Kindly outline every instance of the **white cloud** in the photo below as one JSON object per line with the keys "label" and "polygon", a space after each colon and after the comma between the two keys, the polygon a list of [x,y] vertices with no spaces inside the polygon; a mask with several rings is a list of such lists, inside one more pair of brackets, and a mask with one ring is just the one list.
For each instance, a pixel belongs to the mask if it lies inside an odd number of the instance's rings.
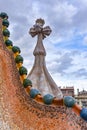
{"label": "white cloud", "polygon": [[83,40],[83,45],[87,45],[87,36],[85,36]]}
{"label": "white cloud", "polygon": [[55,13],[57,17],[54,19],[60,19],[60,21],[63,20],[62,22],[64,22],[68,24],[70,24],[72,22],[73,18],[73,17],[77,12],[77,8],[75,7],[71,4],[69,4],[65,1],[62,5],[62,3],[57,3],[59,4],[55,3],[54,9],[53,7],[54,13]]}
{"label": "white cloud", "polygon": [[[14,44],[15,45],[20,47],[22,52],[21,53],[25,60],[24,61],[24,66],[28,67],[29,72],[34,61],[33,51],[36,43],[36,38],[32,38],[28,33],[30,27],[32,27],[35,23],[36,18],[41,18],[45,19],[46,24],[44,25],[49,25],[52,29],[52,34],[43,41],[47,52],[46,60],[47,64],[47,67],[52,75],[52,76],[58,84],[59,86],[61,85],[65,86],[66,85],[72,86],[73,84],[76,88],[78,87],[82,88],[82,87],[86,88],[87,82],[85,78],[83,77],[78,77],[77,79],[76,75],[80,73],[85,75],[87,70],[87,48],[84,52],[83,45],[82,44],[84,43],[86,46],[87,42],[87,18],[86,14],[87,10],[87,0],[76,0],[78,1],[72,0],[55,0],[55,2],[52,0],[48,1],[48,0],[41,1],[35,0],[29,0],[23,1],[19,0],[16,2],[17,1],[7,0],[1,0],[0,3],[1,8],[0,9],[1,12],[6,11],[9,16],[10,25],[9,29],[11,33],[11,35],[10,39],[13,40]],[[73,49],[69,47],[68,49],[66,46],[71,45],[72,39],[78,35],[83,37],[83,41],[85,41],[81,44],[82,46],[79,49],[78,46],[75,50],[75,48],[77,44],[72,43],[73,47]],[[66,42],[69,41],[71,42]],[[73,41],[76,42],[78,41]]]}
{"label": "white cloud", "polygon": [[54,79],[58,85],[59,86],[63,86],[61,87],[66,86],[64,87],[69,86],[74,86],[75,93],[77,93],[77,91],[78,87],[80,91],[84,89],[87,90],[87,80],[83,79],[85,80],[81,79],[83,80],[79,79],[81,80],[74,79],[74,80],[67,78],[69,79],[65,79],[61,77],[56,75],[56,77],[54,74]]}

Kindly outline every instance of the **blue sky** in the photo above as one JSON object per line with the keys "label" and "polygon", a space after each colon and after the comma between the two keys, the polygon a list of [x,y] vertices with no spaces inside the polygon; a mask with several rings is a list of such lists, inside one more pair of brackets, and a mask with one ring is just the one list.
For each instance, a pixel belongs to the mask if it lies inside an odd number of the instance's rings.
{"label": "blue sky", "polygon": [[86,89],[87,91],[87,14],[86,16],[87,10],[87,0],[54,0],[56,1],[50,0],[20,0],[16,1],[10,0],[0,0],[0,12],[5,12],[8,14],[10,23],[9,30],[11,34],[10,38],[13,42],[15,46],[16,45],[20,47],[22,51],[21,55],[24,57],[24,66],[30,71],[32,67],[34,60],[33,52],[37,38],[32,38],[28,33],[30,28],[35,24],[35,20],[38,18],[43,18],[45,21],[45,26],[49,25],[51,27],[52,31],[51,35],[44,40],[43,42],[47,52],[46,61],[47,67],[53,78],[59,87],[60,86],[74,86],[76,91],[77,88],[81,89],[79,90]]}

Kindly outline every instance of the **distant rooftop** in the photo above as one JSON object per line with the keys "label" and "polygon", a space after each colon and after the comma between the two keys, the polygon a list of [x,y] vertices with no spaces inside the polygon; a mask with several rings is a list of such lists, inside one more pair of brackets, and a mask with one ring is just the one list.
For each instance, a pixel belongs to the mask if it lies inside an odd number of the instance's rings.
{"label": "distant rooftop", "polygon": [[78,96],[83,95],[87,95],[87,91],[83,89],[82,91],[78,91]]}

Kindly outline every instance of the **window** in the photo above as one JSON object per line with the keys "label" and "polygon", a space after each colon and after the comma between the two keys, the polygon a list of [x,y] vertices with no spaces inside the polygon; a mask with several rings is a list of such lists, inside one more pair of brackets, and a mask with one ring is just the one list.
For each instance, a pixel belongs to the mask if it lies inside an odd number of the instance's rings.
{"label": "window", "polygon": [[82,103],[83,107],[87,107],[87,101],[82,101]]}

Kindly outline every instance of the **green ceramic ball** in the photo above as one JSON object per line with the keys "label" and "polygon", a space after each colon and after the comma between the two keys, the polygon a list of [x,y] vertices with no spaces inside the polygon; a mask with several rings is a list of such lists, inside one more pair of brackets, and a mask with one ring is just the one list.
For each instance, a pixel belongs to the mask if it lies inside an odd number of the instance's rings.
{"label": "green ceramic ball", "polygon": [[3,19],[2,25],[8,27],[9,25],[9,21],[7,19]]}
{"label": "green ceramic ball", "polygon": [[3,12],[1,12],[0,15],[1,18],[3,19],[7,18],[5,19],[8,19],[8,17],[7,13]]}
{"label": "green ceramic ball", "polygon": [[29,86],[32,86],[32,84],[31,80],[27,79],[24,79],[23,82],[23,84],[25,88]]}
{"label": "green ceramic ball", "polygon": [[19,71],[20,75],[26,74],[27,76],[27,69],[26,68],[22,66],[22,67],[19,68]]}
{"label": "green ceramic ball", "polygon": [[9,37],[10,35],[10,33],[8,29],[4,29],[6,30],[3,30],[3,35]]}
{"label": "green ceramic ball", "polygon": [[13,46],[12,50],[15,54],[17,52],[21,53],[21,51],[19,47],[15,46]]}
{"label": "green ceramic ball", "polygon": [[13,44],[11,40],[6,40],[5,42],[6,46],[13,46]]}
{"label": "green ceramic ball", "polygon": [[23,57],[21,55],[17,55],[15,59],[15,62],[18,63],[23,63]]}

